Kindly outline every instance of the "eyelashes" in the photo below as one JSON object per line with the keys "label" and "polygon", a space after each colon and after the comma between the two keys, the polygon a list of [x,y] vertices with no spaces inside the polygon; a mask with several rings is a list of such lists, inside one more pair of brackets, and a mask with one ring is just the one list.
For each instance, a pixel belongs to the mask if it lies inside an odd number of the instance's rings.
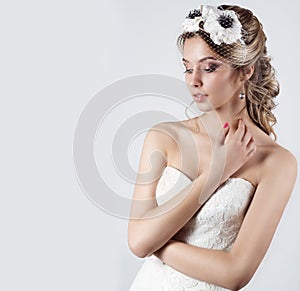
{"label": "eyelashes", "polygon": [[[207,73],[211,73],[216,71],[216,70],[222,65],[218,64],[213,63],[213,64],[206,65],[200,68],[200,71]],[[191,69],[185,68],[187,69],[183,72],[184,74],[189,73],[189,74],[193,72],[193,69]]]}
{"label": "eyelashes", "polygon": [[192,70],[191,69],[187,69],[183,72],[184,74],[188,73],[192,73]]}
{"label": "eyelashes", "polygon": [[204,69],[204,71],[210,73],[215,71],[221,66],[216,64],[211,64],[209,67],[209,68]]}

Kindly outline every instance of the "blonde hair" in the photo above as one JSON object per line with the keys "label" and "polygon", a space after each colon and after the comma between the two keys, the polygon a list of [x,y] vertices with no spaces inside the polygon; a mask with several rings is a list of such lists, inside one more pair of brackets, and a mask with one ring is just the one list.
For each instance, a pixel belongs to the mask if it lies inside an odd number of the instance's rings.
{"label": "blonde hair", "polygon": [[250,10],[238,6],[222,5],[217,8],[224,10],[233,10],[237,14],[238,18],[242,25],[242,31],[244,44],[238,43],[217,45],[210,39],[209,34],[202,30],[195,32],[186,32],[180,35],[177,40],[177,44],[181,52],[183,52],[184,43],[187,38],[199,36],[204,40],[215,54],[220,58],[230,63],[233,68],[240,70],[244,70],[248,67],[254,65],[254,72],[250,79],[245,81],[246,108],[250,117],[256,125],[268,135],[273,135],[276,141],[276,136],[273,127],[277,121],[275,116],[272,111],[276,106],[274,99],[279,93],[279,84],[275,76],[275,71],[270,61],[271,59],[267,54],[266,41],[267,39],[262,25],[257,18]]}

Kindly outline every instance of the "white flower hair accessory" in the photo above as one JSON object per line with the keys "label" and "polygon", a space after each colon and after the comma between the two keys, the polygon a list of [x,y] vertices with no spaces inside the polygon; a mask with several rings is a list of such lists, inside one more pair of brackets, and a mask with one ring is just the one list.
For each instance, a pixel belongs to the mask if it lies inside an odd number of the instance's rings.
{"label": "white flower hair accessory", "polygon": [[236,14],[233,10],[224,10],[211,6],[204,5],[199,9],[191,10],[182,25],[183,32],[196,32],[202,30],[209,34],[210,38],[215,44],[219,45],[223,43],[230,44],[234,43],[238,41],[242,44],[245,42],[242,39],[242,26]]}

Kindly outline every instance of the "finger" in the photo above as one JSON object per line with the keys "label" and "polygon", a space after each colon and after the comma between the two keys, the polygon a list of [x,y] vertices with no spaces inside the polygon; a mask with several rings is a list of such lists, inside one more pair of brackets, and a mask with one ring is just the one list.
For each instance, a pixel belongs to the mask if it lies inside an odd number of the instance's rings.
{"label": "finger", "polygon": [[254,144],[254,140],[247,148],[247,156],[248,158],[254,155],[257,149],[257,147],[255,143]]}
{"label": "finger", "polygon": [[245,133],[245,126],[244,122],[240,119],[239,118],[238,125],[236,132],[234,134],[235,138],[240,139],[238,140],[242,140],[243,137]]}
{"label": "finger", "polygon": [[256,152],[256,146],[248,153],[247,158],[248,160],[254,156]]}
{"label": "finger", "polygon": [[247,126],[245,126],[246,130],[245,135],[244,135],[242,140],[243,142],[246,146],[250,143],[252,139],[252,135],[248,129]]}
{"label": "finger", "polygon": [[224,133],[225,137],[228,135],[230,126],[229,127],[229,123],[226,122],[223,127],[224,129]]}
{"label": "finger", "polygon": [[220,144],[224,144],[224,143],[229,132],[229,127],[230,129],[229,123],[225,122],[227,123],[224,123],[223,128],[219,136],[219,138]]}

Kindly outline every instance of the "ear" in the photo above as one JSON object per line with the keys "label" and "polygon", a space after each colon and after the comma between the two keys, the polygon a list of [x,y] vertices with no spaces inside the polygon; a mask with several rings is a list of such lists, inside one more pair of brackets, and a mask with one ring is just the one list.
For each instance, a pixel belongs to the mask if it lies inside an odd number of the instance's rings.
{"label": "ear", "polygon": [[241,76],[241,81],[249,80],[253,74],[255,69],[254,65],[249,65],[249,66],[242,68],[241,71],[240,78]]}

